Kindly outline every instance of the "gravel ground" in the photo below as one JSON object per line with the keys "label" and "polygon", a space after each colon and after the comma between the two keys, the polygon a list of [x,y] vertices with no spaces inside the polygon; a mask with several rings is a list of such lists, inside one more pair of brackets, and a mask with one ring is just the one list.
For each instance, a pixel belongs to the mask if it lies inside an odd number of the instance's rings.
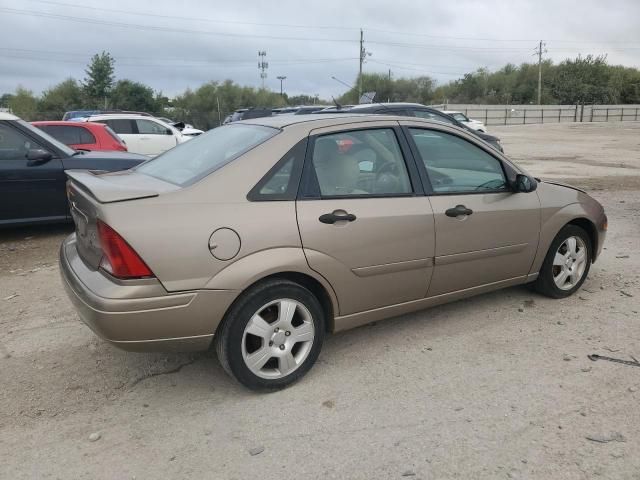
{"label": "gravel ground", "polygon": [[588,189],[606,207],[610,224],[606,247],[580,293],[561,301],[544,298],[523,287],[507,289],[328,337],[318,363],[302,381],[287,390],[269,394],[251,394],[226,377],[213,354],[138,354],[121,352],[100,341],[78,320],[61,287],[56,260],[58,246],[70,227],[62,226],[0,231],[0,478],[155,479],[166,478],[261,479],[333,478],[337,479],[448,478],[640,479],[640,368],[606,361],[589,361],[591,352],[618,358],[640,357],[640,124],[571,124],[494,128],[509,153],[533,174],[565,179]]}

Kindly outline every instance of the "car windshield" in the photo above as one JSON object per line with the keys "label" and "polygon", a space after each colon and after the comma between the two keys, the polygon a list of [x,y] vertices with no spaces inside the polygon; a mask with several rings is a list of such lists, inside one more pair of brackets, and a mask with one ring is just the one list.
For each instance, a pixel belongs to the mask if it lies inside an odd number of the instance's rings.
{"label": "car windshield", "polygon": [[65,144],[56,139],[47,133],[45,131],[34,126],[29,123],[22,120],[18,120],[18,122],[23,128],[28,130],[38,137],[43,138],[47,141],[52,144],[58,149],[64,152],[65,156],[70,156],[77,152]]}
{"label": "car windshield", "polygon": [[137,170],[142,173],[176,185],[185,186],[193,183],[225,165],[278,133],[278,129],[264,126],[236,124],[216,128],[174,148],[155,158],[140,165]]}

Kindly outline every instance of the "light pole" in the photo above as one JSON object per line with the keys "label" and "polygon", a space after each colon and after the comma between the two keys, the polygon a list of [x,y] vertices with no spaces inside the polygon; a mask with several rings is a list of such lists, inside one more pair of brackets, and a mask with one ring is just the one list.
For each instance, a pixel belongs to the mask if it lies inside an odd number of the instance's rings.
{"label": "light pole", "polygon": [[284,76],[277,76],[277,79],[280,80],[281,88],[280,87],[280,91],[281,97],[283,94],[283,81],[288,77]]}

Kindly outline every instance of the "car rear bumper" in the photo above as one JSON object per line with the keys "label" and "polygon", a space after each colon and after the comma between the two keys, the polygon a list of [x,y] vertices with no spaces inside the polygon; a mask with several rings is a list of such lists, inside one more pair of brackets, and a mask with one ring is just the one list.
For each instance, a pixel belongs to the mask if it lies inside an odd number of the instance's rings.
{"label": "car rear bumper", "polygon": [[157,279],[120,281],[103,272],[90,269],[79,256],[76,247],[75,235],[71,235],[63,243],[60,250],[60,270],[64,287],[80,317],[98,336],[123,349],[137,351],[189,351],[204,350],[208,348],[219,323],[238,293],[233,290],[202,290],[174,293],[167,292]]}

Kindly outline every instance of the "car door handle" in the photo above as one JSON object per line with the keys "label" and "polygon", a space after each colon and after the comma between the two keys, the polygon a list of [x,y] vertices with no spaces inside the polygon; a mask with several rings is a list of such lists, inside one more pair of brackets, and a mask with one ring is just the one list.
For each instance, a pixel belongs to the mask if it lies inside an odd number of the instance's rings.
{"label": "car door handle", "polygon": [[336,215],[335,213],[329,213],[319,216],[319,222],[327,224],[333,224],[339,221],[345,221],[352,222],[356,220],[356,216],[353,214]]}
{"label": "car door handle", "polygon": [[467,216],[472,214],[474,212],[470,209],[469,209],[463,205],[457,205],[456,207],[450,208],[445,211],[445,214],[450,217]]}

